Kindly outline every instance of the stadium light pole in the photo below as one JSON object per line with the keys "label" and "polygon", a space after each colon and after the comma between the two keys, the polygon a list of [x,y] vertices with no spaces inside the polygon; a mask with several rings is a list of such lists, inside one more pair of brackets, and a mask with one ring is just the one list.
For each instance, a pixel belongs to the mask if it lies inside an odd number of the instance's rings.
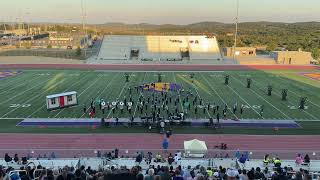
{"label": "stadium light pole", "polygon": [[[85,18],[86,20],[86,13],[85,4],[85,0],[81,0],[81,4],[82,16],[82,23],[84,35],[85,36],[84,39],[86,44],[87,40],[87,38],[86,40],[87,36],[86,23]],[[84,45],[84,55],[86,58],[86,45]]]}
{"label": "stadium light pole", "polygon": [[233,55],[233,59],[236,63],[236,48],[237,44],[238,28],[239,12],[239,0],[236,0],[236,12],[235,27],[235,33],[234,46]]}

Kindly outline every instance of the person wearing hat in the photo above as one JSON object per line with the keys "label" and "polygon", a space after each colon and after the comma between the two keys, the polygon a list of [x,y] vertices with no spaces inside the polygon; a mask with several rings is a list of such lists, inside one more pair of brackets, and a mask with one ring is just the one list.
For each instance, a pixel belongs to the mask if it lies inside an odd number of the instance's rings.
{"label": "person wearing hat", "polygon": [[237,178],[238,176],[239,178],[239,172],[236,170],[232,169],[228,169],[226,173],[227,177],[227,180],[236,180]]}
{"label": "person wearing hat", "polygon": [[217,171],[213,173],[213,177],[217,179],[219,178],[219,171],[218,173]]}

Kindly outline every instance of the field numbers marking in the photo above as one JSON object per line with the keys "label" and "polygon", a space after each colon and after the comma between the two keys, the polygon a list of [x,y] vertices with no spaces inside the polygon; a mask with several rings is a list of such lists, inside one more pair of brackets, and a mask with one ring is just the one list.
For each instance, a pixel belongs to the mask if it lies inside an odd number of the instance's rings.
{"label": "field numbers marking", "polygon": [[13,108],[20,108],[18,107],[26,108],[31,107],[31,104],[10,104],[10,106],[8,107]]}

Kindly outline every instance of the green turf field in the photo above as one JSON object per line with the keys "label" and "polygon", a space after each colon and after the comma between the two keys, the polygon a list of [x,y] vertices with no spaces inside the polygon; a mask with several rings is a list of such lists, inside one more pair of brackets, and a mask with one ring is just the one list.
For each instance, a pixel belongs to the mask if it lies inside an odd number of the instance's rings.
{"label": "green turf field", "polygon": [[[219,105],[221,110],[225,103],[229,108],[227,113],[227,117],[232,119],[236,118],[243,119],[289,119],[302,121],[311,120],[320,120],[320,82],[300,75],[298,71],[226,71],[224,72],[195,72],[194,82],[192,83],[189,76],[190,72],[162,72],[162,82],[172,83],[176,83],[182,86],[185,92],[191,92],[193,97],[198,96],[199,99],[203,99],[203,107],[199,106],[197,114],[195,114],[193,105],[188,111],[187,118],[204,118],[215,117],[212,110],[203,112],[202,108],[207,107],[207,103]],[[85,71],[65,70],[25,70],[21,74],[14,76],[0,79],[0,118],[89,118],[88,114],[83,112],[83,107],[85,103],[88,108],[92,98],[97,99],[102,98],[108,102],[117,101],[123,101],[125,97],[129,98],[129,93],[128,88],[147,83],[157,82],[158,78],[157,72],[130,72],[130,83],[125,82],[124,72]],[[46,108],[45,97],[51,94],[66,92],[70,91],[78,91],[79,106],[49,112]],[[114,114],[110,111],[106,111],[105,115],[98,109],[95,117],[103,117],[107,118],[116,117],[140,117],[141,115],[136,106],[140,95],[133,90],[132,97],[134,104],[131,115],[125,111],[122,115],[118,110]],[[173,92],[168,92],[168,96],[180,98],[180,103],[177,105],[180,112],[183,108],[182,100],[187,96],[183,93],[179,96]],[[298,109],[300,97],[308,97],[307,109],[303,110]],[[241,117],[239,110],[234,114],[232,108],[236,102],[239,107],[242,103],[246,107]],[[281,101],[281,91],[284,87],[288,89],[288,101]],[[273,85],[273,92],[272,96],[267,96],[267,85]],[[224,77],[226,74],[230,75],[230,85],[224,85]],[[246,78],[252,78],[252,86],[250,89],[246,88]],[[176,107],[171,102],[168,109],[173,111]],[[261,118],[260,111],[263,104],[264,112]],[[145,97],[149,96],[153,93],[142,93]],[[160,113],[165,117],[165,111]],[[150,113],[150,109],[144,112]]]}

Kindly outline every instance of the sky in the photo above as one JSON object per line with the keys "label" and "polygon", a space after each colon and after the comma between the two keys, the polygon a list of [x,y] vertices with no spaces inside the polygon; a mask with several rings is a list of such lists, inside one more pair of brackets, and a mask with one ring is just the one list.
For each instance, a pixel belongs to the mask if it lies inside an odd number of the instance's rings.
{"label": "sky", "polygon": [[[236,0],[84,0],[87,14],[87,22],[91,24],[114,22],[120,22],[133,24],[138,23],[167,24],[187,24],[205,21],[215,21],[229,23],[234,22],[236,14]],[[81,0],[2,0],[0,8],[0,21],[11,22],[15,21],[38,22],[81,23]],[[239,21],[244,22],[260,21],[289,22],[320,21],[320,0],[240,0],[239,13]]]}

